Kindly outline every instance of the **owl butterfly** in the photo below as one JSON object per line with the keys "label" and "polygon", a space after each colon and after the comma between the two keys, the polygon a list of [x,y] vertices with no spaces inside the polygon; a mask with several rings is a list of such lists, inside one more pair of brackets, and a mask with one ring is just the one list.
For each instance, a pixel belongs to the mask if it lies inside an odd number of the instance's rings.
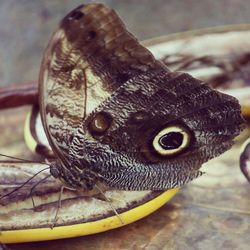
{"label": "owl butterfly", "polygon": [[39,83],[39,105],[44,129],[57,160],[51,163],[50,171],[53,176],[60,179],[68,186],[74,188],[92,189],[99,183],[110,188],[126,190],[163,190],[180,186],[201,175],[200,168],[203,163],[223,153],[231,147],[234,139],[240,132],[243,121],[238,102],[235,98],[212,89],[202,82],[185,73],[172,72],[137,41],[135,37],[127,31],[123,23],[114,11],[101,4],[89,4],[80,6],[69,13],[61,22],[59,27],[53,36],[45,52],[40,72]]}

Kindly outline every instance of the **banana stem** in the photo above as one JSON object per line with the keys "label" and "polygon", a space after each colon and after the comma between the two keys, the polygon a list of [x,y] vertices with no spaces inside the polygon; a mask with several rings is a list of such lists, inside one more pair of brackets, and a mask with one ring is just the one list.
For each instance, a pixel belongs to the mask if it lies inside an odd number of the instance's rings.
{"label": "banana stem", "polygon": [[16,85],[0,89],[0,110],[3,109],[19,107],[21,106],[28,105],[38,104],[38,86],[36,82],[31,82],[33,83],[29,83],[20,85]]}

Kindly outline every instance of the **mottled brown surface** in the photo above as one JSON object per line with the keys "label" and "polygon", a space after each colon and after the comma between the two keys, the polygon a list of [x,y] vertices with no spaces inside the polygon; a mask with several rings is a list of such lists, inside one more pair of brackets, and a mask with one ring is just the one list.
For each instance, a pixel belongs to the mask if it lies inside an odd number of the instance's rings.
{"label": "mottled brown surface", "polygon": [[[78,249],[169,249],[248,249],[250,242],[249,234],[250,230],[249,226],[250,222],[250,203],[248,197],[250,190],[250,186],[241,174],[237,165],[238,157],[238,149],[227,154],[219,160],[211,161],[207,167],[209,174],[199,179],[186,187],[170,202],[153,214],[137,222],[119,229],[114,230],[96,235],[82,237],[73,239],[61,240],[46,242],[31,243],[8,245],[13,249]],[[1,112],[0,121],[1,140],[0,141],[0,152],[23,157],[29,159],[32,157],[24,144],[22,135],[24,116],[27,110],[26,108],[16,110]]]}

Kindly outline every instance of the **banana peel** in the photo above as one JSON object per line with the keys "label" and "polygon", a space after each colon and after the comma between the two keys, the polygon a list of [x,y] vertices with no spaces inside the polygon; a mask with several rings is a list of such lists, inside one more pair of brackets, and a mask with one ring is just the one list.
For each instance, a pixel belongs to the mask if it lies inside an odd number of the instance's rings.
{"label": "banana peel", "polygon": [[[51,228],[54,220],[56,211],[58,207],[58,194],[60,191],[61,183],[50,177],[34,191],[33,196],[35,204],[35,208],[33,208],[29,192],[33,185],[43,178],[48,175],[48,171],[45,171],[40,175],[38,180],[33,181],[15,194],[2,200],[6,203],[1,207],[0,220],[1,229],[0,238],[0,242],[5,243],[27,242],[49,240],[74,237],[98,233],[120,227],[129,224],[146,216],[153,212],[163,205],[177,193],[178,189],[173,189],[165,192],[139,191],[107,191],[105,194],[119,214],[119,217],[115,214],[107,202],[97,197],[82,193],[78,193],[67,190],[62,195],[62,203],[58,213],[58,218],[53,228]],[[44,164],[24,163],[15,164],[7,163],[2,163],[1,168],[1,173],[7,173],[4,177],[6,182],[10,183],[12,178],[18,177],[21,182],[38,171],[44,168]],[[119,218],[122,218],[122,223]],[[1,183],[4,181],[0,179]]]}
{"label": "banana peel", "polygon": [[[148,215],[161,207],[177,193],[178,189],[172,189],[164,192],[148,191],[127,191],[107,190],[105,194],[107,201],[97,193],[93,192],[77,192],[69,190],[64,190],[61,199],[61,207],[58,207],[61,188],[61,182],[50,176],[48,166],[41,163],[16,163],[7,162],[1,163],[0,170],[0,193],[4,195],[20,185],[40,171],[45,169],[33,179],[30,180],[24,187],[10,195],[3,198],[0,202],[1,209],[0,214],[0,242],[5,243],[11,243],[40,241],[75,237],[103,232],[109,230],[127,225],[140,219]],[[32,111],[27,116],[24,131],[24,137],[27,145],[32,152],[36,152],[53,158],[53,154],[42,131],[41,124],[37,107],[33,107]],[[58,209],[58,215],[55,222],[55,216]],[[117,210],[118,216],[113,212]],[[41,181],[48,176],[47,180]]]}

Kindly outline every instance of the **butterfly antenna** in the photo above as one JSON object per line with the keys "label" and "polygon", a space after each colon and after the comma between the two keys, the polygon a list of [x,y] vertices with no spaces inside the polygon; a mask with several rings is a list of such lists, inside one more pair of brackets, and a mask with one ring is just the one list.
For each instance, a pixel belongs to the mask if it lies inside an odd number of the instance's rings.
{"label": "butterfly antenna", "polygon": [[50,169],[50,167],[48,167],[46,168],[41,170],[35,174],[30,178],[22,184],[10,192],[2,196],[0,196],[0,200],[1,200],[6,197],[10,195],[20,189],[24,186],[39,174],[44,171],[48,169]]}
{"label": "butterfly antenna", "polygon": [[15,157],[3,154],[0,153],[0,157],[1,156],[12,159],[17,160],[22,162],[35,163],[49,165],[48,163],[44,162],[39,162],[23,159],[24,158]]}
{"label": "butterfly antenna", "polygon": [[123,219],[119,213],[117,211],[112,204],[111,200],[107,197],[106,196],[104,192],[102,191],[100,187],[98,187],[95,183],[95,186],[100,192],[108,203],[111,208],[114,212],[116,216],[117,216],[123,226],[125,223]]}

